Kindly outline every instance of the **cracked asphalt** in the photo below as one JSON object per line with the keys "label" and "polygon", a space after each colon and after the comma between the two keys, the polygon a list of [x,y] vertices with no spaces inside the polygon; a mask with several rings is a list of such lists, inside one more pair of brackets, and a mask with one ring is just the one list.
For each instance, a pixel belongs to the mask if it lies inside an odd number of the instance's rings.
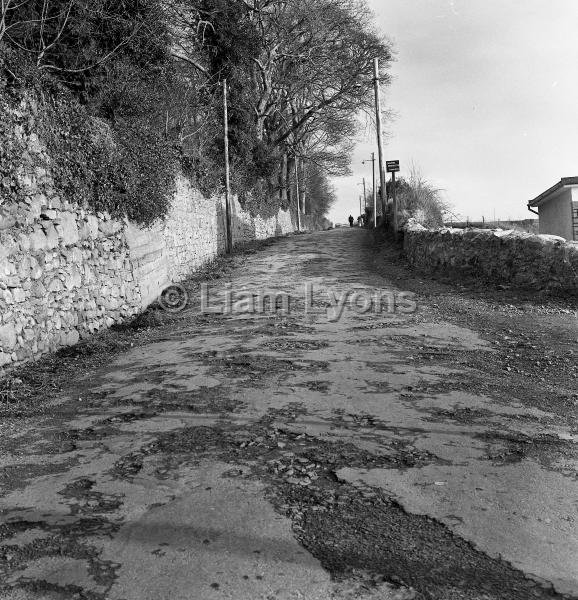
{"label": "cracked asphalt", "polygon": [[[0,598],[8,600],[161,600],[474,599],[578,598],[577,312],[572,302],[493,289],[480,282],[440,282],[408,270],[394,247],[376,243],[364,229],[338,230],[290,236],[230,260],[228,270],[218,279],[188,281],[189,304],[171,315],[150,311],[138,326],[106,334],[110,349],[93,356],[80,345],[39,366],[50,378],[27,401],[0,411]],[[278,298],[279,310],[273,310],[266,292],[285,292],[291,299]],[[30,369],[16,382],[25,385]]]}

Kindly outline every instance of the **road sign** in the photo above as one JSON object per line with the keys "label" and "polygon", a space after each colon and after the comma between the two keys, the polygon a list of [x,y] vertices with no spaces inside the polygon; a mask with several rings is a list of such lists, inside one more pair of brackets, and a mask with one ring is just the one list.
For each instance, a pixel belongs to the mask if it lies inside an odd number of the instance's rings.
{"label": "road sign", "polygon": [[386,161],[386,169],[388,173],[400,172],[400,167],[399,160],[394,160],[392,161]]}

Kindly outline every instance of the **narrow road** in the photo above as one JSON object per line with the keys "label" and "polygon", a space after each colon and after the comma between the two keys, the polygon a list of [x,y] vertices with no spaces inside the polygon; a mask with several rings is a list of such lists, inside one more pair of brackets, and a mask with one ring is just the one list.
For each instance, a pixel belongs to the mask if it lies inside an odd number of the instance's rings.
{"label": "narrow road", "polygon": [[[189,305],[181,313],[151,315],[148,328],[109,333],[128,342],[120,350],[112,344],[108,358],[77,348],[48,363],[58,383],[46,389],[29,409],[6,406],[0,430],[0,599],[177,600],[476,599],[578,598],[577,316],[569,304],[429,281],[407,271],[392,248],[376,248],[365,230],[339,230],[287,237],[236,259],[222,278],[188,283]],[[272,311],[265,292],[287,293],[276,300],[284,310]]]}

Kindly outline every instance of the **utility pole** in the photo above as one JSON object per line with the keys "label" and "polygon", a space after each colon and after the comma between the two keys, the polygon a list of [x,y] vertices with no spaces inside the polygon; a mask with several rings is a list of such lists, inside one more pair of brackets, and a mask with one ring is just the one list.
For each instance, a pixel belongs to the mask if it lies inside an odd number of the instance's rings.
{"label": "utility pole", "polygon": [[302,177],[301,181],[304,183],[300,186],[301,190],[301,206],[303,215],[306,215],[306,193],[307,189],[306,184],[306,168],[304,159],[302,158],[300,162],[301,168]]}
{"label": "utility pole", "polygon": [[[376,57],[374,60],[374,81],[375,99],[376,121],[378,149],[380,179],[382,202],[382,213],[383,219],[385,219],[387,202],[386,182],[385,178],[382,130],[381,100],[379,70],[379,61]],[[394,220],[393,224],[394,230],[394,235],[397,236],[397,219],[396,208],[394,205]]]}
{"label": "utility pole", "polygon": [[225,201],[226,223],[226,253],[231,255],[233,248],[231,217],[230,178],[229,149],[228,109],[228,95],[227,80],[224,78],[223,85],[223,92],[224,98],[223,102],[224,110],[224,135],[225,157]]}
{"label": "utility pole", "polygon": [[360,194],[359,199],[359,206],[360,210],[359,215],[363,214],[362,213],[362,198]]}
{"label": "utility pole", "polygon": [[[363,196],[364,206],[365,208],[366,202],[366,181],[364,176],[363,179],[363,186],[364,192]],[[363,214],[364,210],[362,212],[361,208],[361,204],[360,207],[360,214]]]}
{"label": "utility pole", "polygon": [[300,196],[299,187],[298,164],[298,159],[295,155],[294,166],[295,175],[296,183],[296,191],[297,209],[298,231],[301,232],[301,217]]}
{"label": "utility pole", "polygon": [[[373,197],[373,205],[374,227],[378,226],[377,225],[377,213],[376,209],[377,205],[377,194],[375,174],[375,161],[376,161],[374,151],[371,155],[372,169],[372,175]],[[367,161],[363,161],[364,165]]]}

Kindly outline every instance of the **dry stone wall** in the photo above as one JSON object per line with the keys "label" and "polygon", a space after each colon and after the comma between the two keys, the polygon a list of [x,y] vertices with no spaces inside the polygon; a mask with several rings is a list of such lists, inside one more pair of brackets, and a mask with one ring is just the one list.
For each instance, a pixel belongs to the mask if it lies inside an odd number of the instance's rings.
{"label": "dry stone wall", "polygon": [[[182,280],[190,273],[223,252],[225,247],[223,198],[205,198],[183,177],[178,177],[173,202],[166,220],[144,229],[128,222],[116,220],[106,213],[95,214],[82,205],[63,201],[51,174],[51,158],[35,131],[33,111],[24,105],[19,108],[25,123],[16,125],[11,142],[19,149],[18,168],[0,184],[0,369],[7,368],[71,344],[99,330],[132,317],[156,299],[168,283]],[[290,233],[295,230],[290,213],[282,211],[267,220],[245,212],[235,198],[233,207],[234,243],[240,245],[248,241]]]}
{"label": "dry stone wall", "polygon": [[490,282],[528,289],[547,291],[578,296],[578,242],[569,242],[558,236],[532,234],[510,230],[452,229],[428,230],[416,223],[408,223],[404,233],[404,251],[410,263],[421,270],[459,276],[474,276]]}

